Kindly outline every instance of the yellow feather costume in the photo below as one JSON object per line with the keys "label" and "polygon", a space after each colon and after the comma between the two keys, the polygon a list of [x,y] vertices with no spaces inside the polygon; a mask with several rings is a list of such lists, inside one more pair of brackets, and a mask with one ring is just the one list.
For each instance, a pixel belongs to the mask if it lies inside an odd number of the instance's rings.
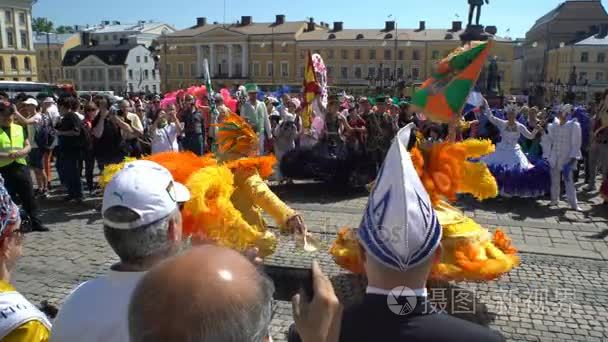
{"label": "yellow feather costume", "polygon": [[[261,213],[266,212],[272,217],[283,232],[287,231],[286,227],[289,219],[298,214],[277,197],[264,181],[272,172],[276,159],[272,156],[255,157],[255,150],[258,146],[257,137],[248,124],[236,114],[230,112],[218,127],[218,160],[209,155],[198,157],[188,152],[170,152],[150,156],[145,159],[157,162],[169,170],[177,181],[183,182],[191,193],[191,200],[186,203],[182,211],[184,235],[193,237],[200,240],[211,240],[221,245],[243,251],[251,247],[259,247],[259,255],[263,257],[272,254],[276,249],[277,240],[273,233],[268,231]],[[115,173],[122,169],[124,165],[135,159],[126,159],[123,163],[107,166],[100,178],[100,186],[105,187]]]}
{"label": "yellow feather costume", "polygon": [[[508,272],[519,263],[516,250],[512,247],[510,239],[499,229],[492,236],[489,231],[447,203],[444,199],[455,200],[457,194],[468,193],[481,200],[497,196],[498,188],[495,180],[485,164],[472,162],[468,160],[492,153],[494,148],[490,141],[469,139],[462,142],[427,144],[418,139],[418,146],[410,151],[412,161],[420,178],[431,199],[443,231],[442,243],[443,251],[441,260],[433,266],[430,278],[435,280],[474,281],[486,281],[495,279]],[[338,265],[355,273],[363,273],[361,250],[354,231],[344,228],[338,233],[338,237],[329,251]]]}

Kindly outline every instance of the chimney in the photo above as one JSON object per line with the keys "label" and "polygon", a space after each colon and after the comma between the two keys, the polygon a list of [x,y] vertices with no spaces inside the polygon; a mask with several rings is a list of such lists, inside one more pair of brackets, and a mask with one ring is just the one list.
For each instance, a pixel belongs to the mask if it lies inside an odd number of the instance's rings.
{"label": "chimney", "polygon": [[105,26],[106,25],[110,25],[110,21],[104,20],[106,21],[102,21],[101,24]]}
{"label": "chimney", "polygon": [[343,30],[343,22],[334,22],[333,25],[333,32],[338,32]]}
{"label": "chimney", "polygon": [[598,25],[593,25],[589,26],[589,33],[592,35],[599,34],[600,29],[599,29]]}
{"label": "chimney", "polygon": [[197,20],[196,27],[200,27],[205,26],[207,22],[207,18],[205,17],[197,17]]}
{"label": "chimney", "polygon": [[241,19],[241,24],[242,26],[246,26],[252,24],[252,17],[250,16],[242,16]]}
{"label": "chimney", "polygon": [[315,25],[314,18],[311,17],[308,22],[306,31],[308,32],[316,30],[315,29]]}
{"label": "chimney", "polygon": [[276,15],[275,25],[281,25],[285,23],[285,15]]}
{"label": "chimney", "polygon": [[452,23],[452,27],[451,31],[453,32],[457,32],[462,30],[462,22],[460,21],[453,21]]}
{"label": "chimney", "polygon": [[77,32],[81,31],[82,27],[79,25],[74,25],[73,28],[75,32]]}
{"label": "chimney", "polygon": [[420,31],[424,31],[426,28],[426,23],[425,21],[421,21],[419,22],[419,26],[418,30]]}
{"label": "chimney", "polygon": [[85,31],[84,30],[81,34],[81,45],[83,46],[87,46],[87,47],[91,45],[90,33]]}
{"label": "chimney", "polygon": [[586,38],[587,36],[587,32],[580,30],[582,31],[577,31],[576,34],[576,38],[574,38],[578,41],[579,41]]}
{"label": "chimney", "polygon": [[597,37],[597,38],[602,39],[607,37],[608,35],[608,24],[601,24],[600,26],[599,33]]}
{"label": "chimney", "polygon": [[120,21],[113,21],[113,25],[120,25],[121,24]]}
{"label": "chimney", "polygon": [[395,29],[395,21],[386,21],[385,24],[385,32],[392,31]]}

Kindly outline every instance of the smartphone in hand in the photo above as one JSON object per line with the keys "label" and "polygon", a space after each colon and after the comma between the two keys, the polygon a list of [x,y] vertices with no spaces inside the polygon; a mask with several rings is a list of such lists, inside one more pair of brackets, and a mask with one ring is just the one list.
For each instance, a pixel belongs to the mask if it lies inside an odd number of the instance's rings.
{"label": "smartphone in hand", "polygon": [[314,295],[313,286],[313,277],[311,268],[306,268],[284,267],[273,265],[264,265],[263,269],[265,273],[273,282],[275,286],[275,299],[283,301],[291,301],[291,298],[302,289],[307,298],[306,299],[307,301],[311,301]]}

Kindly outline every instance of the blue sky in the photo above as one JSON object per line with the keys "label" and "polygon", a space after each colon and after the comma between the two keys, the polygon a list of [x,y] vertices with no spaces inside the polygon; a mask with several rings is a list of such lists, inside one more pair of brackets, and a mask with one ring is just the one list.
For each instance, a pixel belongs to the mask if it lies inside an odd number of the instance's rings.
{"label": "blue sky", "polygon": [[[383,27],[383,23],[391,13],[401,27],[417,27],[419,20],[426,20],[428,28],[450,27],[452,20],[467,21],[468,7],[466,0],[378,0],[372,1],[350,0],[308,0],[300,1],[272,0],[262,1],[240,0],[225,0],[226,6],[225,17],[227,22],[234,22],[243,15],[252,15],[254,21],[273,21],[275,14],[285,14],[288,20],[304,20],[308,17],[314,17],[317,22],[323,21],[328,22],[343,21],[345,28],[366,28]],[[95,24],[103,20],[118,20],[124,22],[135,22],[139,20],[158,20],[172,24],[179,29],[194,25],[197,17],[207,17],[210,22],[217,21],[222,23],[224,16],[224,0],[181,0],[172,2],[164,0],[95,0],[39,0],[33,10],[34,17],[47,17],[58,25]],[[562,0],[490,0],[490,5],[483,8],[482,25],[496,25],[500,36],[524,37],[526,32],[533,24],[535,20],[558,5]],[[608,0],[602,0],[603,5],[608,9]]]}

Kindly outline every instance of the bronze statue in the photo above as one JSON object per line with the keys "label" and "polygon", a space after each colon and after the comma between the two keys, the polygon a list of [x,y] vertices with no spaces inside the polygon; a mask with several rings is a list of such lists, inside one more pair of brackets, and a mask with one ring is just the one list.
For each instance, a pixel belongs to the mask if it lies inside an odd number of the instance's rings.
{"label": "bronze statue", "polygon": [[[468,25],[471,26],[472,24],[474,10],[477,9],[476,21],[476,25],[479,25],[480,21],[481,12],[481,8],[484,4],[484,0],[468,0],[469,5],[470,7],[469,12],[469,16]],[[485,0],[485,4],[489,4],[489,0]]]}

